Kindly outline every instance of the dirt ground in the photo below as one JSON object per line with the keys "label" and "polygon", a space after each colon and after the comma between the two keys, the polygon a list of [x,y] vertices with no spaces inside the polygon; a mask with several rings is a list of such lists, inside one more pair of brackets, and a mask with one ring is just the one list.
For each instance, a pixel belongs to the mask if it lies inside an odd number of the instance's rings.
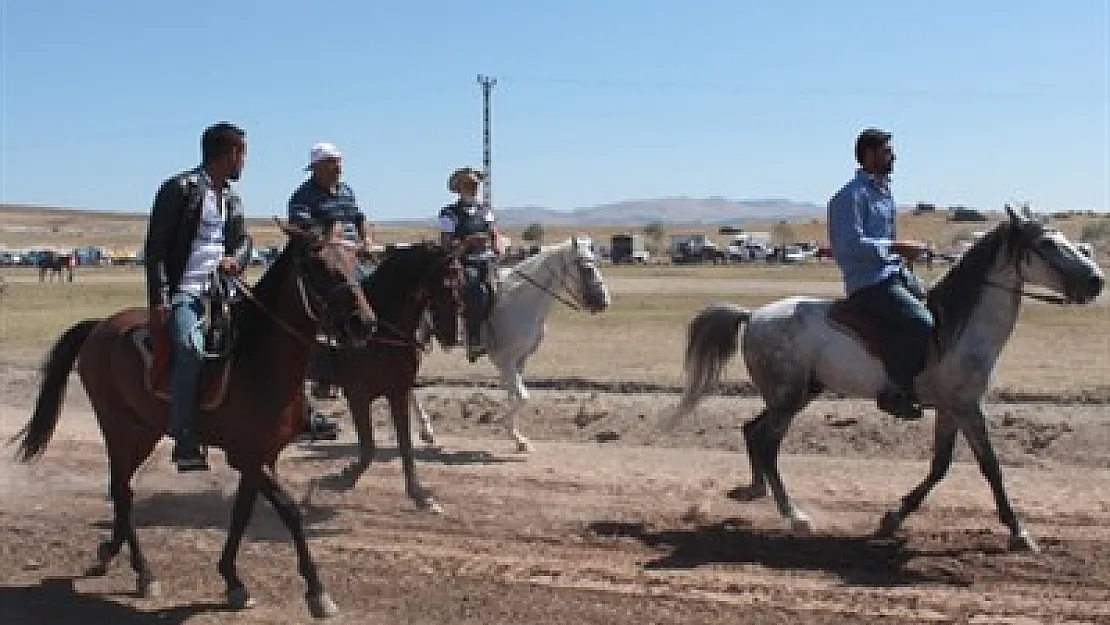
{"label": "dirt ground", "polygon": [[[302,503],[314,555],[341,613],[331,623],[387,624],[574,625],[590,623],[1110,623],[1110,417],[1105,398],[998,398],[987,407],[1011,497],[1044,552],[1010,553],[988,488],[962,442],[955,468],[895,541],[870,538],[883,512],[926,473],[931,423],[895,423],[859,401],[819,400],[799,418],[786,442],[783,473],[797,500],[814,518],[817,531],[809,536],[790,536],[769,501],[737,503],[723,494],[749,478],[738,427],[759,408],[751,396],[715,397],[672,432],[661,431],[660,420],[677,398],[663,389],[537,390],[518,423],[537,448],[530,456],[517,455],[495,419],[505,407],[501,390],[457,386],[446,380],[419,389],[438,434],[437,447],[420,449],[418,471],[446,510],[439,516],[417,511],[405,497],[392,434],[382,406],[375,407],[380,462],[352,490],[322,487],[355,453],[350,423],[338,441],[299,444],[284,456],[278,470]],[[136,480],[138,533],[163,587],[159,599],[136,598],[126,550],[104,578],[82,577],[110,520],[104,445],[76,377],[54,441],[40,463],[17,465],[6,448],[0,471],[0,624],[310,623],[288,536],[269,507],[260,502],[239,559],[240,571],[260,605],[246,612],[227,612],[216,564],[225,534],[235,476],[218,458],[211,473],[178,475],[171,469],[165,440]],[[5,440],[27,420],[37,381],[29,360],[7,361],[0,396],[0,434]]]}

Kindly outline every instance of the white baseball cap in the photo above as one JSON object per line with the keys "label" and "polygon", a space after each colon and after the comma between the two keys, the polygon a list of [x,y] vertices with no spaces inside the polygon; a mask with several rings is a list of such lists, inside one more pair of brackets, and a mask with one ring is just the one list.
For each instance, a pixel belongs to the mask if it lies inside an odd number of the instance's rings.
{"label": "white baseball cap", "polygon": [[318,142],[313,147],[310,153],[310,158],[309,163],[305,168],[306,171],[311,169],[314,165],[324,160],[331,158],[341,158],[342,154],[334,144],[329,142]]}

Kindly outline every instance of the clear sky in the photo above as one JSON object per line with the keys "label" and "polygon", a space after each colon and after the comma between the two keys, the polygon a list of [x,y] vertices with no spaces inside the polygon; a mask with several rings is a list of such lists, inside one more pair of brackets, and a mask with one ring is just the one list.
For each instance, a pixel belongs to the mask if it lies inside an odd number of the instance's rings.
{"label": "clear sky", "polygon": [[146,212],[159,181],[199,160],[199,135],[205,125],[225,118],[245,126],[250,144],[241,190],[250,215],[282,214],[314,141],[331,140],[346,152],[346,178],[374,219],[425,218],[450,199],[444,180],[456,165],[481,165],[481,100],[476,74],[497,76],[493,99],[493,190],[495,206],[539,205],[560,209],[663,196],[778,198],[823,202],[852,174],[851,143],[863,125],[892,129],[899,154],[894,191],[899,202],[932,201],[995,208],[1007,201],[1031,201],[1035,207],[1107,210],[1110,205],[1108,114],[1108,0],[774,0],[593,0],[379,1],[197,0],[0,0],[0,201]]}

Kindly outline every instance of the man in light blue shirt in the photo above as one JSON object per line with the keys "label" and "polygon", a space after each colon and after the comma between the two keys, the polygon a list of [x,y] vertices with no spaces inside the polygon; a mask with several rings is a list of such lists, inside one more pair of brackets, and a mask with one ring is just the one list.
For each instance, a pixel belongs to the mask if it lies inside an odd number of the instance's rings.
{"label": "man in light blue shirt", "polygon": [[884,334],[892,340],[897,337],[900,349],[885,363],[892,385],[878,394],[878,408],[900,418],[914,419],[922,417],[922,409],[914,388],[914,380],[924,367],[934,324],[932,316],[923,302],[925,285],[908,270],[892,248],[907,249],[915,246],[896,239],[896,205],[890,190],[890,176],[895,158],[890,133],[869,127],[856,140],[855,154],[859,167],[855,176],[831,198],[828,204],[828,228],[833,257],[843,273],[847,295],[885,322]]}

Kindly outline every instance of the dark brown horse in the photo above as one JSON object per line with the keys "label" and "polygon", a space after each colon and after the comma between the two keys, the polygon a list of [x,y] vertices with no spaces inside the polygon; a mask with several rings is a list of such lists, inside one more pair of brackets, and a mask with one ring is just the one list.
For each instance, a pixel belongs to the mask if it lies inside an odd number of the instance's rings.
{"label": "dark brown horse", "polygon": [[[324,588],[307,545],[300,513],[288,491],[277,480],[272,468],[281,450],[302,430],[308,412],[303,383],[311,347],[319,330],[332,329],[341,343],[363,344],[367,338],[371,312],[355,278],[357,263],[353,251],[305,232],[282,226],[290,239],[280,255],[246,297],[233,323],[237,338],[227,361],[231,368],[222,397],[200,414],[199,423],[203,442],[223,449],[229,465],[241,473],[227,538],[217,569],[226,582],[228,604],[239,609],[254,605],[235,569],[236,555],[259,491],[274,507],[293,538],[311,612],[316,618],[335,614],[338,610]],[[44,452],[57,424],[68,376],[75,362],[106,442],[110,465],[110,490],[115,514],[111,538],[100,545],[91,574],[102,574],[127,541],[140,595],[157,594],[156,579],[138,544],[131,516],[133,496],[130,480],[168,430],[169,404],[150,390],[145,362],[133,334],[148,326],[147,309],[126,309],[105,319],[85,319],[67,330],[50,351],[43,366],[44,379],[32,418],[18,435],[20,459],[27,462]]]}
{"label": "dark brown horse", "polygon": [[74,278],[74,267],[76,260],[75,254],[61,254],[56,252],[48,251],[43,254],[38,262],[40,282],[45,282],[49,276],[51,282],[56,276],[60,284],[64,276],[67,282],[73,282]]}
{"label": "dark brown horse", "polygon": [[[379,320],[379,332],[366,347],[329,350],[320,361],[321,367],[309,375],[319,382],[341,386],[360,440],[359,458],[340,475],[338,482],[351,488],[372,463],[376,451],[370,417],[370,405],[374,399],[385,396],[389,405],[404,473],[406,492],[419,508],[438,511],[439,507],[428,490],[421,486],[416,475],[410,424],[410,398],[427,340],[417,332],[431,330],[442,346],[450,347],[458,344],[462,270],[454,253],[434,245],[420,245],[389,251],[366,285],[366,296],[374,304]],[[422,324],[425,315],[431,313],[431,324]]]}

